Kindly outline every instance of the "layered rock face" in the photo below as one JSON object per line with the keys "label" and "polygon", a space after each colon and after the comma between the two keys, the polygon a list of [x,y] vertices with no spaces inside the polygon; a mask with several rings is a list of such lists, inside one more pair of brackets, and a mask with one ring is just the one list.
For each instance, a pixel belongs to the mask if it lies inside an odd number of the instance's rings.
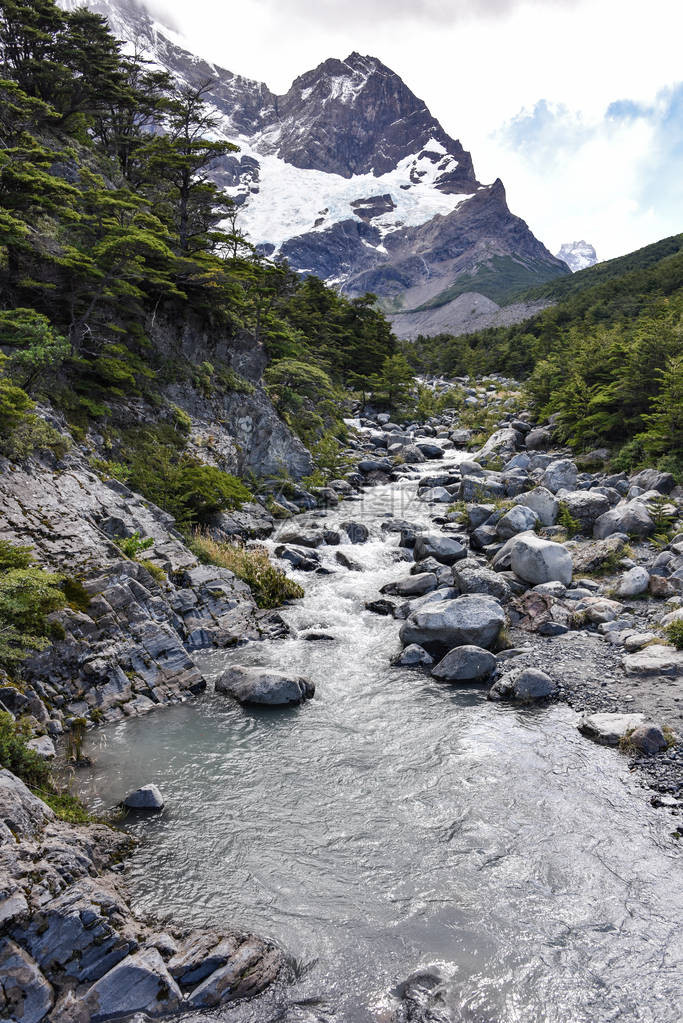
{"label": "layered rock face", "polygon": [[[508,208],[501,181],[485,186],[477,180],[470,154],[444,128],[399,76],[375,57],[352,53],[345,60],[329,59],[296,79],[285,95],[275,95],[266,85],[236,75],[190,54],[133,0],[90,0],[89,7],[107,16],[118,37],[141,42],[151,59],[194,88],[212,82],[208,95],[218,114],[220,134],[239,145],[240,153],[226,157],[214,170],[214,177],[240,207],[238,227],[267,254],[285,257],[296,271],[316,274],[351,295],[375,292],[402,336],[444,330],[463,331],[502,322],[514,322],[529,314],[528,307],[509,308],[506,303],[513,292],[567,272],[567,263],[553,256]],[[62,0],[62,6],[75,6],[75,0]]]}
{"label": "layered rock face", "polygon": [[212,1006],[257,994],[275,979],[283,966],[283,955],[269,942],[234,931],[168,929],[162,933],[133,916],[116,864],[132,842],[127,836],[104,825],[75,826],[57,820],[52,810],[9,771],[1,770],[0,781],[0,1017],[23,1023],[94,1023],[144,1012],[147,1019]]}

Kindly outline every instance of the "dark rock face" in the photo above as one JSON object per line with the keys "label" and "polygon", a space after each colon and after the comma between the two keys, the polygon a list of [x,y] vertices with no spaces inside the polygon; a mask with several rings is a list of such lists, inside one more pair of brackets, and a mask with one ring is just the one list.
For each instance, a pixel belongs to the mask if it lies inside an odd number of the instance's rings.
{"label": "dark rock face", "polygon": [[[394,168],[401,159],[425,149],[431,139],[436,139],[457,162],[447,161],[437,184],[446,192],[471,192],[476,185],[471,158],[458,141],[450,139],[422,101],[415,96],[396,74],[375,58],[354,52],[343,61],[331,59],[296,79],[285,96],[277,98],[277,112],[282,125],[277,155],[297,167],[321,170],[347,177],[370,172],[378,176]],[[444,154],[436,153],[436,158],[441,160]]]}

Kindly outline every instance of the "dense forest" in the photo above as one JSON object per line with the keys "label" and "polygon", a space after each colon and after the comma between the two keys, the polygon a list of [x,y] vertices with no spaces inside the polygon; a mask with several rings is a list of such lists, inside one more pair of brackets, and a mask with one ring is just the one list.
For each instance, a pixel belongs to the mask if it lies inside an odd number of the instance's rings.
{"label": "dense forest", "polygon": [[526,298],[545,298],[555,303],[532,318],[509,327],[493,328],[458,337],[443,334],[404,345],[407,358],[416,371],[454,376],[501,372],[525,379],[528,392],[542,415],[555,414],[561,438],[580,451],[606,443],[619,452],[615,465],[628,470],[653,461],[680,474],[683,461],[683,235],[678,235],[623,257],[559,279],[525,294]]}
{"label": "dense forest", "polygon": [[260,257],[239,232],[239,212],[211,180],[211,170],[236,147],[217,138],[204,90],[182,86],[137,55],[124,52],[103,18],[83,8],[66,14],[51,0],[3,0],[0,10],[0,452],[16,460],[49,447],[62,454],[65,438],[35,412],[35,403],[46,399],[65,416],[79,440],[94,423],[101,434],[115,427],[115,406],[123,400],[144,399],[156,409],[159,426],[117,435],[116,463],[132,484],[185,521],[200,518],[208,492],[219,493],[224,506],[241,499],[243,484],[183,454],[185,421],[164,399],[164,385],[186,378],[203,391],[248,390],[250,385],[218,358],[195,365],[186,358],[170,359],[157,343],[160,323],[179,333],[184,323],[224,344],[239,336],[265,346],[269,360],[266,384],[279,412],[309,445],[341,428],[339,387],[380,374],[395,352],[395,340],[372,295],[347,301],[315,278],[301,279],[285,265]]}

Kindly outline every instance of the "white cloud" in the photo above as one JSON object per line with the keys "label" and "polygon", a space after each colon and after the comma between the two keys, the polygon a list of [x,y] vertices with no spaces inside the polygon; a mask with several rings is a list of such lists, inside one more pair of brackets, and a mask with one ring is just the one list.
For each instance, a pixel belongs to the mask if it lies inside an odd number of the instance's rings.
{"label": "white cloud", "polygon": [[[683,6],[679,0],[650,0],[646,8],[639,0],[362,0],[244,0],[230,5],[211,0],[153,0],[157,11],[164,9],[195,51],[238,73],[266,82],[275,91],[284,92],[295,77],[331,56],[343,57],[353,50],[374,54],[395,70],[472,155],[480,180],[504,179],[510,205],[551,248],[580,236],[594,243],[604,258],[683,229],[683,215],[672,179],[666,138],[683,116],[679,108],[668,127],[651,115],[610,120],[605,113],[613,101],[627,100],[647,108],[681,77],[680,40],[683,36]],[[548,144],[544,150],[509,129],[522,111],[533,111],[542,99],[552,115],[546,122]],[[518,127],[536,128],[525,113]],[[666,188],[657,187],[657,181],[666,178]]]}

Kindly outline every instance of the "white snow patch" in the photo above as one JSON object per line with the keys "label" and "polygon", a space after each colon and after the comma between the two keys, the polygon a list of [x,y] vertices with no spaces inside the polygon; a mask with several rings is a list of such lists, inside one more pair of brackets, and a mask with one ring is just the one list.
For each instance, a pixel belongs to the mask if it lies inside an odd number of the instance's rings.
{"label": "white snow patch", "polygon": [[[469,198],[470,194],[443,194],[433,184],[443,171],[442,161],[437,165],[427,157],[420,159],[419,153],[406,157],[391,171],[377,177],[372,172],[347,178],[326,172],[295,167],[274,155],[262,155],[253,149],[253,141],[241,138],[236,140],[241,154],[253,156],[260,164],[259,194],[250,194],[241,209],[239,221],[241,229],[253,244],[271,243],[278,249],[286,240],[314,230],[322,231],[343,220],[352,219],[361,220],[350,205],[352,201],[386,193],[390,194],[395,205],[394,209],[372,220],[372,225],[378,228],[382,236],[402,226],[417,226],[439,215],[447,215]],[[227,191],[233,195],[249,191],[244,184]],[[418,184],[411,181],[411,171],[419,173]],[[323,210],[327,210],[320,224],[314,227]]]}

